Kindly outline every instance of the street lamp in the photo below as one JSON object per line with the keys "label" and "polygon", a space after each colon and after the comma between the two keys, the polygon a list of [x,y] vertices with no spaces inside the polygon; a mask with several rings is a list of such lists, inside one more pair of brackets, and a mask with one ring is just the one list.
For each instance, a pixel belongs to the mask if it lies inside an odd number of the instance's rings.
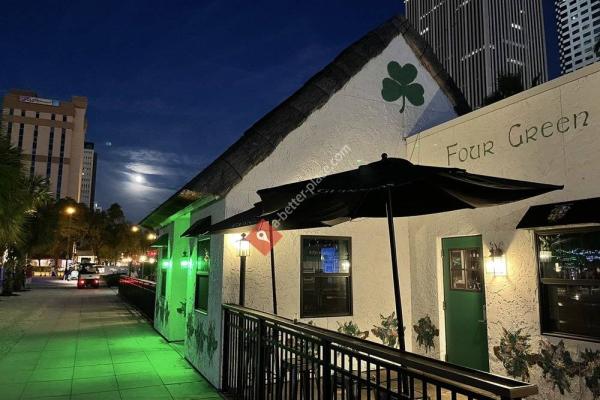
{"label": "street lamp", "polygon": [[68,266],[69,261],[71,258],[71,250],[72,252],[71,243],[71,233],[72,217],[76,212],[76,208],[72,206],[67,206],[64,211],[68,216],[69,217],[68,224],[68,228],[67,249],[67,256],[65,268],[65,280],[67,276],[66,277]]}
{"label": "street lamp", "polygon": [[246,262],[246,258],[250,252],[250,244],[248,240],[245,233],[241,233],[241,238],[238,242],[238,255],[240,258],[240,277],[239,300],[239,305],[244,307],[245,299],[245,284]]}

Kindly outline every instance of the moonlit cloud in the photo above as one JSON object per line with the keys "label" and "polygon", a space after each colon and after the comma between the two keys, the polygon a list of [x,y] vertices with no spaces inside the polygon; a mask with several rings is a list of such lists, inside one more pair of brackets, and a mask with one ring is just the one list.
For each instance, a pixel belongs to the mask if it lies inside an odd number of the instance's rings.
{"label": "moonlit cloud", "polygon": [[[104,191],[110,193],[111,201],[117,202],[123,206],[129,218],[135,221],[143,217],[149,210],[162,202],[202,169],[206,162],[202,158],[195,159],[188,156],[152,149],[117,148],[113,147],[103,151],[99,160],[98,173],[98,179],[102,179]],[[106,207],[110,204],[102,204]]]}

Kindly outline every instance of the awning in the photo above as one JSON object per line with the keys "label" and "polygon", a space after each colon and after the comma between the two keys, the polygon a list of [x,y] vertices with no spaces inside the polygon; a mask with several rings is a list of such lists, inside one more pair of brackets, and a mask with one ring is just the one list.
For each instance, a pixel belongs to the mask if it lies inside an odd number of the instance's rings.
{"label": "awning", "polygon": [[194,237],[205,234],[207,233],[208,229],[211,225],[211,216],[204,218],[200,219],[190,226],[180,237]]}
{"label": "awning", "polygon": [[150,245],[150,247],[159,248],[164,247],[168,247],[169,237],[168,233],[164,233],[166,234],[161,235],[157,240]]}
{"label": "awning", "polygon": [[569,225],[584,224],[593,224],[600,223],[600,198],[590,198],[563,202],[532,206],[528,210],[517,226],[517,229],[527,229]]}

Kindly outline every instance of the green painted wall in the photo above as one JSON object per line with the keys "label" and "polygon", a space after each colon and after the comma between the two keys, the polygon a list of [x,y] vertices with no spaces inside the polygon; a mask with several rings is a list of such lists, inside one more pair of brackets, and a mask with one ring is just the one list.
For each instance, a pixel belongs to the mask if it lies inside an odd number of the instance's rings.
{"label": "green painted wall", "polygon": [[[169,257],[162,257],[158,264],[157,281],[157,292],[155,319],[155,327],[167,340],[172,341],[184,340],[186,331],[186,318],[185,320],[187,282],[191,267],[190,263],[191,257],[190,239],[181,237],[182,233],[190,227],[190,215],[186,214],[179,217],[163,230],[169,233]],[[166,289],[164,294],[160,292],[163,287]],[[166,285],[161,281],[166,277]]]}

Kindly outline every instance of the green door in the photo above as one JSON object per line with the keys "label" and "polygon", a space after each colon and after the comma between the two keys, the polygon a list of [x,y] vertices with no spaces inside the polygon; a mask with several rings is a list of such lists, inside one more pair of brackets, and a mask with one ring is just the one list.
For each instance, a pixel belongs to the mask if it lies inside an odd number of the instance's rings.
{"label": "green door", "polygon": [[442,238],[444,273],[444,300],[446,335],[446,349],[448,362],[485,371],[489,370],[485,300],[482,245],[481,236]]}

